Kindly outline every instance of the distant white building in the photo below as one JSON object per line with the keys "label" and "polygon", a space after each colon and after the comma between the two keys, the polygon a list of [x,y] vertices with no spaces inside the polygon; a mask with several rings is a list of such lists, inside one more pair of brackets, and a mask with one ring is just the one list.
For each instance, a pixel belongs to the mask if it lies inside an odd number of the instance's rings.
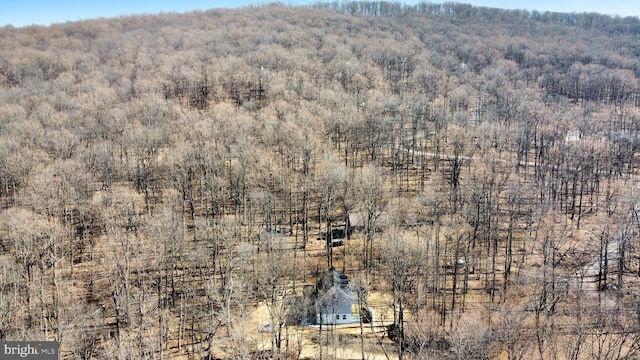
{"label": "distant white building", "polygon": [[570,142],[575,142],[579,141],[583,138],[583,134],[581,131],[577,130],[569,130],[566,135],[565,138],[565,142],[569,143]]}

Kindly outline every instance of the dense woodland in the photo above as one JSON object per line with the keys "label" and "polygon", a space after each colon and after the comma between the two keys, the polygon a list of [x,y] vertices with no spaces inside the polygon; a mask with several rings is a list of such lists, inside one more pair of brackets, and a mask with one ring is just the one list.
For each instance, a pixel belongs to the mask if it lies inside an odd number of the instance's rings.
{"label": "dense woodland", "polygon": [[[409,359],[630,359],[640,357],[640,193],[637,164],[640,159],[640,20],[594,14],[567,14],[491,9],[453,3],[408,6],[387,2],[335,2],[306,7],[274,5],[176,14],[143,15],[0,30],[0,340],[59,340],[63,358],[102,359],[404,358]],[[363,289],[363,301],[387,315],[376,328],[360,324],[355,334],[343,335],[339,327],[300,327],[305,308],[302,291],[333,265]],[[257,308],[265,308],[273,328],[265,334],[252,322]],[[345,223],[348,213],[362,213],[363,227],[352,232]],[[350,236],[342,246],[327,246],[339,228]]]}

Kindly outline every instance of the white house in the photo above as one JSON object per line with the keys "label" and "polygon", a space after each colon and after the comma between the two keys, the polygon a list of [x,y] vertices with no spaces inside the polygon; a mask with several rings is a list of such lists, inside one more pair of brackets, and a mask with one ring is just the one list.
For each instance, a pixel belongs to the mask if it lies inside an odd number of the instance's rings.
{"label": "white house", "polygon": [[316,289],[318,293],[316,304],[316,324],[331,325],[349,324],[359,321],[358,315],[354,316],[354,309],[359,304],[357,291],[349,283],[347,276],[341,273],[332,267],[327,273],[323,274],[316,284]]}

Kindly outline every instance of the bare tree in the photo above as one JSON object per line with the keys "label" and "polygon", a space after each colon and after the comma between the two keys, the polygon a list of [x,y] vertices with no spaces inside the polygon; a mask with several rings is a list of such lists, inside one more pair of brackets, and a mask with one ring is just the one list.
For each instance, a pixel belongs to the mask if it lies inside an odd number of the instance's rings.
{"label": "bare tree", "polygon": [[289,333],[284,331],[287,324],[288,313],[290,309],[290,299],[295,293],[293,286],[295,282],[295,275],[293,259],[287,253],[288,250],[281,237],[268,234],[264,234],[261,240],[262,253],[257,260],[258,269],[256,273],[256,289],[260,298],[266,305],[269,311],[271,322],[273,328],[272,335],[272,348],[274,352],[274,357],[278,359],[288,356],[287,354],[282,354],[283,341],[288,344],[288,339],[283,339],[283,336]]}
{"label": "bare tree", "polygon": [[499,322],[496,330],[494,330],[494,336],[499,343],[505,347],[508,360],[517,360],[527,358],[533,356],[532,340],[528,329],[525,325],[530,314],[526,308],[508,308],[504,305],[499,311]]}
{"label": "bare tree", "polygon": [[421,259],[424,255],[420,244],[412,244],[395,231],[387,231],[388,237],[382,249],[383,254],[382,259],[387,271],[391,284],[393,299],[394,320],[393,329],[390,335],[397,342],[398,358],[402,359],[405,352],[412,344],[409,343],[405,333],[405,312],[411,294],[415,289],[417,277],[423,272]]}
{"label": "bare tree", "polygon": [[49,305],[47,290],[49,289],[55,264],[62,252],[58,250],[58,243],[62,237],[62,228],[56,221],[28,210],[15,208],[0,215],[0,229],[3,238],[2,246],[10,255],[19,268],[18,272],[21,276],[19,282],[21,290],[19,296],[24,299],[24,304],[14,304],[13,306],[22,307],[21,316],[24,320],[20,322],[25,329],[31,329],[37,326],[41,326],[41,330],[48,332],[47,320]]}
{"label": "bare tree", "polygon": [[371,271],[373,259],[373,242],[377,224],[379,219],[387,204],[387,195],[382,175],[378,169],[372,166],[369,166],[362,169],[361,173],[357,174],[355,190],[355,195],[361,209],[362,213],[364,229],[366,235],[364,246],[365,251],[364,258],[365,267],[367,274]]}

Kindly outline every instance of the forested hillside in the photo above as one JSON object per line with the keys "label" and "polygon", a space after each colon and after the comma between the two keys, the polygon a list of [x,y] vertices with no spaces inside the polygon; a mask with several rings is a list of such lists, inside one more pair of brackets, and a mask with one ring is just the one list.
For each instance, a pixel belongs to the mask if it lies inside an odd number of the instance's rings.
{"label": "forested hillside", "polygon": [[[335,2],[306,7],[276,5],[175,14],[144,15],[21,28],[0,27],[0,340],[55,340],[61,343],[62,359],[300,359],[630,359],[640,357],[640,195],[638,165],[640,151],[640,19],[588,14],[565,14],[491,9],[453,3],[408,6],[387,2]],[[352,325],[308,325],[318,308],[308,298],[321,274],[333,266],[347,276],[358,295],[360,320]]]}

